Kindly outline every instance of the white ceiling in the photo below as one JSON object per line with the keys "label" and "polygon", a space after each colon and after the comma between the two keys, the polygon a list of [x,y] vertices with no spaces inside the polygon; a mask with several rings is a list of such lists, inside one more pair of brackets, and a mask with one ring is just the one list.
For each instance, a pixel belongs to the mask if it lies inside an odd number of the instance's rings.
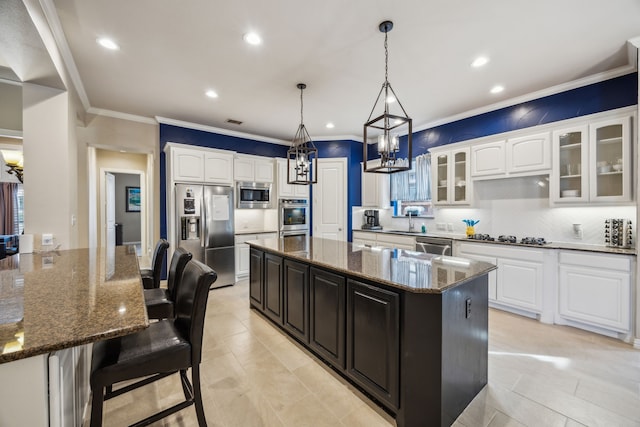
{"label": "white ceiling", "polygon": [[[640,35],[640,0],[493,0],[489,1],[467,0],[432,1],[418,0],[326,0],[313,2],[296,0],[184,0],[114,0],[110,1],[52,0],[80,77],[90,111],[106,110],[147,117],[163,117],[287,140],[293,137],[299,122],[299,81],[308,84],[304,94],[304,121],[313,138],[346,135],[360,136],[384,77],[384,37],[377,25],[387,18],[396,25],[389,35],[389,80],[416,127],[465,112],[629,65],[627,40]],[[265,42],[258,47],[245,44],[241,36],[250,29],[259,32]],[[96,45],[96,37],[111,36],[121,47],[119,51],[108,51]],[[490,63],[481,69],[471,69],[470,64],[479,54],[490,57]],[[506,88],[501,94],[491,95],[488,90],[498,83]],[[212,88],[220,95],[216,100],[205,97],[204,91]],[[243,121],[241,126],[226,123],[227,118]],[[335,123],[335,129],[326,129],[327,122]]]}

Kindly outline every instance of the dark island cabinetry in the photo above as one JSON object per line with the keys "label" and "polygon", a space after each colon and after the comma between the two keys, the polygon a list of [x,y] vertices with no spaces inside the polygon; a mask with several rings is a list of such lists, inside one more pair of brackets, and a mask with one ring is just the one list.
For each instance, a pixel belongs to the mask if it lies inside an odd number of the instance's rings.
{"label": "dark island cabinetry", "polygon": [[310,346],[324,359],[338,369],[345,369],[345,295],[345,277],[316,267],[311,267],[310,274]]}
{"label": "dark island cabinetry", "polygon": [[487,382],[488,338],[488,274],[495,266],[483,262],[391,249],[376,250],[352,246],[348,243],[313,238],[300,243],[277,239],[251,242],[250,303],[283,330],[395,416],[397,427],[450,426]]}
{"label": "dark island cabinetry", "polygon": [[309,339],[309,266],[305,264],[286,259],[284,262],[284,275],[283,288],[284,298],[284,316],[283,320],[285,329],[292,335],[303,342],[308,343]]}
{"label": "dark island cabinetry", "polygon": [[347,372],[351,378],[377,398],[394,409],[398,409],[399,401],[398,385],[399,381],[399,336],[400,332],[399,309],[399,294],[354,280],[347,281]]}
{"label": "dark island cabinetry", "polygon": [[250,301],[251,305],[262,310],[263,308],[263,274],[264,252],[251,248],[250,251],[250,270],[249,287]]}
{"label": "dark island cabinetry", "polygon": [[263,287],[264,291],[264,313],[278,324],[282,324],[283,320],[283,262],[283,258],[279,256],[269,253],[265,253],[264,258],[264,283]]}

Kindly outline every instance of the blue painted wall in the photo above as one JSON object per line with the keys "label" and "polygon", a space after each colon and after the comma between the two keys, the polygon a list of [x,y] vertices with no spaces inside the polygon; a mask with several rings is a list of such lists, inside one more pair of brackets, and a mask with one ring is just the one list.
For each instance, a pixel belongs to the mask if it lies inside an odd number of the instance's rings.
{"label": "blue painted wall", "polygon": [[[558,121],[633,105],[637,104],[638,90],[638,73],[632,73],[627,75],[482,114],[414,133],[413,138],[413,156],[426,153],[429,148]],[[287,146],[261,142],[169,125],[160,124],[160,209],[160,235],[166,238],[167,229],[166,218],[166,164],[163,149],[168,141],[204,147],[232,150],[242,153],[272,157],[286,157]],[[361,182],[360,163],[362,159],[362,144],[349,140],[340,141],[323,141],[315,142],[321,158],[334,157],[346,157],[348,161],[347,208],[350,214],[352,206],[359,206],[361,202]],[[351,240],[352,217],[348,215],[348,239]],[[401,144],[400,157],[407,157],[406,144]],[[376,157],[376,150],[370,150],[367,156],[371,159]],[[401,141],[406,142],[406,136]]]}

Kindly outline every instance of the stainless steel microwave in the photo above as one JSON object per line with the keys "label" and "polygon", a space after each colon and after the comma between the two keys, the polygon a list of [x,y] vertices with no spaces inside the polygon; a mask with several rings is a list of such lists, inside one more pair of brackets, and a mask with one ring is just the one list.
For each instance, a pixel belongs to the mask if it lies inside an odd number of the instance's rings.
{"label": "stainless steel microwave", "polygon": [[272,184],[270,183],[244,182],[239,182],[236,184],[237,188],[237,208],[242,209],[268,209],[272,208],[271,194]]}

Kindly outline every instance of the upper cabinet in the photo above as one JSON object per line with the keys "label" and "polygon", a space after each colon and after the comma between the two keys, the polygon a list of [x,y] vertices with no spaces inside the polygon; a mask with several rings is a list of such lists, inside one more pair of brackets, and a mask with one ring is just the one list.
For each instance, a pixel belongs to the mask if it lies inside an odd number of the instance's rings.
{"label": "upper cabinet", "polygon": [[590,155],[589,159],[590,185],[590,198],[595,201],[612,202],[631,201],[631,155],[630,132],[631,121],[629,116],[592,123],[589,126],[589,145]]}
{"label": "upper cabinet", "polygon": [[290,198],[309,199],[309,185],[288,184],[288,177],[287,172],[291,173],[291,177],[295,171],[287,171],[287,160],[288,159],[276,158],[277,192],[278,198]]}
{"label": "upper cabinet", "polygon": [[442,151],[440,150],[431,150],[432,200],[433,204],[438,205],[467,205],[471,204],[472,198],[472,182],[470,179],[470,149],[467,147],[451,150]]}
{"label": "upper cabinet", "polygon": [[273,159],[269,158],[241,155],[236,155],[234,162],[234,179],[237,181],[260,182],[273,182],[274,169],[273,164]]}
{"label": "upper cabinet", "polygon": [[551,175],[550,198],[553,204],[577,204],[591,202],[628,202],[632,200],[631,187],[632,170],[630,133],[631,119],[629,115],[619,117],[583,125],[560,129],[553,132],[553,170]]}
{"label": "upper cabinet", "polygon": [[168,155],[171,159],[172,180],[179,182],[200,182],[233,185],[233,152],[226,152],[219,150],[207,150],[195,148],[187,148],[170,146]]}
{"label": "upper cabinet", "polygon": [[500,178],[512,175],[518,176],[549,173],[551,166],[551,145],[549,132],[513,138],[503,141],[498,141],[471,146],[471,176],[482,178]]}
{"label": "upper cabinet", "polygon": [[363,165],[361,162],[361,205],[367,207],[373,207],[386,208],[390,206],[390,178],[388,174],[372,173],[367,173],[362,170]]}

